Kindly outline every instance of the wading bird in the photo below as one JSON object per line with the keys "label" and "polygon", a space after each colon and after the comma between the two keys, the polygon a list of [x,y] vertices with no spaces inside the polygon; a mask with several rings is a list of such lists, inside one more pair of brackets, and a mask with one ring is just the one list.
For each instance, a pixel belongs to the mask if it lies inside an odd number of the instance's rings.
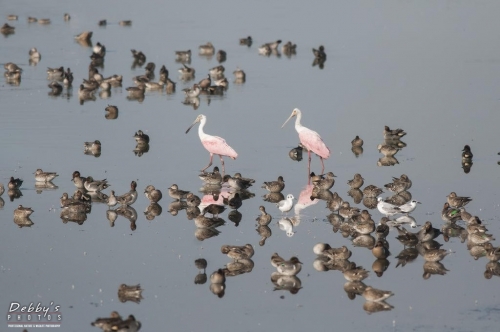
{"label": "wading bird", "polygon": [[301,125],[301,111],[296,107],[292,112],[290,116],[285,122],[282,126],[282,129],[290,119],[295,116],[297,117],[295,124],[295,128],[298,133],[301,144],[308,150],[309,163],[308,164],[308,174],[310,174],[311,151],[318,155],[321,161],[322,167],[322,174],[324,170],[324,164],[323,159],[328,159],[330,155],[330,151],[323,141],[318,133]]}
{"label": "wading bird", "polygon": [[238,155],[235,150],[230,147],[223,138],[216,136],[209,135],[204,133],[203,129],[206,123],[206,116],[200,114],[193,123],[186,131],[186,135],[192,127],[197,123],[200,123],[198,131],[199,136],[202,144],[207,149],[210,154],[210,159],[209,164],[200,171],[203,172],[212,165],[213,155],[215,154],[219,155],[221,162],[223,175],[225,171],[224,166],[224,161],[222,156],[227,156],[233,159],[236,159]]}

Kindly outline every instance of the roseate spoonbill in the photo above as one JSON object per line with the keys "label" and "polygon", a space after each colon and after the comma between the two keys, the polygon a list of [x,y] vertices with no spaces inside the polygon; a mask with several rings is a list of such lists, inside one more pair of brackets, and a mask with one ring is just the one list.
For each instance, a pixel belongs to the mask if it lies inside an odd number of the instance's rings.
{"label": "roseate spoonbill", "polygon": [[215,154],[219,155],[221,162],[223,175],[225,171],[224,166],[224,161],[222,156],[227,156],[233,159],[236,159],[238,155],[235,150],[230,147],[223,138],[216,136],[209,135],[204,133],[203,129],[206,123],[206,115],[200,114],[193,123],[186,131],[186,135],[189,131],[196,123],[200,123],[198,131],[199,136],[203,146],[207,149],[210,154],[210,159],[209,163],[205,168],[201,170],[203,172],[212,165],[213,155]]}
{"label": "roseate spoonbill", "polygon": [[322,164],[322,174],[324,170],[324,164],[323,159],[327,159],[330,155],[330,151],[323,141],[318,133],[310,129],[303,126],[300,121],[302,116],[301,111],[296,107],[292,112],[290,116],[285,122],[282,126],[282,129],[286,124],[292,117],[296,116],[295,128],[298,133],[301,144],[308,150],[309,161],[308,166],[308,173],[310,173],[311,151],[319,156]]}

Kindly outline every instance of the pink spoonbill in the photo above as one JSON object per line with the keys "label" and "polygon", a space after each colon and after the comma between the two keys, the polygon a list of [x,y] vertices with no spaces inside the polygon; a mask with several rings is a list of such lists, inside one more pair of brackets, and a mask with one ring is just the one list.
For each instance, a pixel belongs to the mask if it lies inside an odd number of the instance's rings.
{"label": "pink spoonbill", "polygon": [[223,174],[225,173],[224,166],[224,161],[222,157],[225,156],[232,158],[233,160],[237,158],[238,155],[234,149],[229,146],[223,138],[206,134],[203,130],[207,120],[205,115],[200,114],[193,123],[186,131],[186,135],[192,127],[197,123],[200,123],[199,127],[198,132],[201,142],[205,148],[210,154],[210,162],[205,168],[201,170],[203,172],[212,165],[213,155],[215,154],[219,155],[221,161]]}
{"label": "pink spoonbill", "polygon": [[304,127],[301,123],[301,119],[302,115],[301,111],[296,107],[292,112],[290,116],[285,122],[282,126],[282,129],[286,124],[292,117],[296,116],[295,128],[298,133],[300,142],[308,151],[309,162],[308,165],[308,174],[310,173],[311,151],[318,155],[321,161],[322,167],[322,174],[324,170],[324,164],[323,159],[327,159],[330,155],[330,151],[323,141],[318,133],[308,128]]}

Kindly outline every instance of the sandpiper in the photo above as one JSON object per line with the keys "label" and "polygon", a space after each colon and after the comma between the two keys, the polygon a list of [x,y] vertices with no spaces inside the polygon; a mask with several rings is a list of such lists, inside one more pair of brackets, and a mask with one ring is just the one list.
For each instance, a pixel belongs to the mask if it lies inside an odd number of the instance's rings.
{"label": "sandpiper", "polygon": [[279,176],[277,180],[278,181],[274,181],[264,182],[262,188],[266,189],[269,191],[273,193],[277,193],[282,191],[283,190],[285,186],[285,182],[282,176]]}

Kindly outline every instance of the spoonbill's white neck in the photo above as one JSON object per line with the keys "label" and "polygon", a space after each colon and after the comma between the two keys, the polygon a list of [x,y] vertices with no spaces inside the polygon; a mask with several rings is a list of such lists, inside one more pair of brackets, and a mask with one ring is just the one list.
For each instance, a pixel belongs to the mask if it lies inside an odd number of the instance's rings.
{"label": "spoonbill's white neck", "polygon": [[202,139],[208,135],[204,133],[204,130],[203,130],[206,123],[206,117],[204,116],[202,116],[199,122],[200,122],[199,129],[198,127],[198,132],[200,139]]}

